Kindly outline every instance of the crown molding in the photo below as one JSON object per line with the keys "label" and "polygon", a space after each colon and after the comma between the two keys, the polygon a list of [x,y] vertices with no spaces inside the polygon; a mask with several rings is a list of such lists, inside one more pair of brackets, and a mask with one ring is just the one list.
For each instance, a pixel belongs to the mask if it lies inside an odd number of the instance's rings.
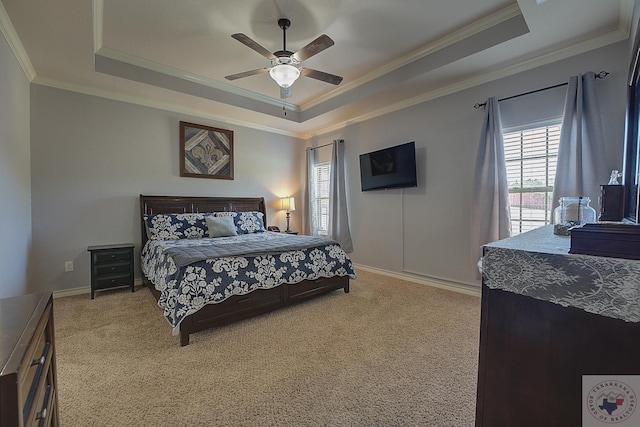
{"label": "crown molding", "polygon": [[102,46],[103,40],[102,38],[103,34],[104,10],[104,5],[103,0],[93,0],[92,4],[93,20],[93,29],[94,53],[98,52]]}
{"label": "crown molding", "polygon": [[581,43],[547,54],[492,72],[477,75],[471,78],[430,91],[424,93],[420,95],[391,104],[383,108],[327,126],[320,127],[310,131],[296,132],[285,131],[281,129],[258,125],[253,123],[210,114],[205,114],[198,110],[186,108],[176,104],[154,102],[146,99],[69,83],[41,77],[35,77],[32,82],[37,84],[138,105],[184,114],[213,121],[235,125],[306,140],[345,128],[350,125],[368,120],[451,94],[545,65],[627,39],[629,35],[622,31],[616,30]]}
{"label": "crown molding", "polygon": [[226,124],[239,126],[267,132],[301,139],[302,135],[299,133],[286,131],[281,129],[260,125],[253,123],[240,120],[235,120],[228,117],[209,114],[204,113],[200,110],[187,108],[176,104],[151,101],[145,98],[133,96],[106,90],[97,89],[90,87],[37,76],[31,83],[83,94],[157,109],[182,114]]}
{"label": "crown molding", "polygon": [[[127,54],[121,51],[103,46],[104,14],[104,4],[103,0],[93,0],[93,23],[94,53],[101,56],[174,77],[209,87],[225,91],[230,93],[257,101],[273,105],[281,105],[283,101],[260,94],[212,79],[185,71],[180,69],[132,55]],[[291,111],[299,111],[299,106],[289,103]]]}
{"label": "crown molding", "polygon": [[620,8],[619,27],[619,31],[626,34],[627,38],[631,33],[631,31],[633,24],[633,16],[635,0],[621,0]]}
{"label": "crown molding", "polygon": [[350,91],[357,87],[374,80],[404,66],[440,50],[509,20],[515,17],[523,15],[517,3],[511,5],[491,14],[444,36],[417,49],[400,58],[375,69],[359,78],[352,81],[330,92],[308,102],[300,105],[302,111],[309,109],[340,95]]}
{"label": "crown molding", "polygon": [[[111,59],[145,69],[171,76],[176,78],[223,91],[239,96],[270,105],[280,107],[282,106],[282,100],[274,98],[241,88],[209,78],[156,62],[122,52],[111,48],[101,47],[96,53],[96,55]],[[287,106],[290,111],[300,112],[300,107],[287,101]]]}
{"label": "crown molding", "polygon": [[615,30],[583,42],[509,66],[500,69],[496,71],[480,74],[468,79],[464,80],[426,92],[420,95],[391,104],[384,108],[373,111],[363,115],[351,118],[349,120],[316,129],[303,135],[305,140],[342,129],[355,123],[359,123],[422,103],[493,81],[565,59],[621,41],[628,39],[628,31]]}
{"label": "crown molding", "polygon": [[33,81],[36,76],[36,72],[18,35],[1,1],[0,4],[0,30],[3,34],[29,82]]}

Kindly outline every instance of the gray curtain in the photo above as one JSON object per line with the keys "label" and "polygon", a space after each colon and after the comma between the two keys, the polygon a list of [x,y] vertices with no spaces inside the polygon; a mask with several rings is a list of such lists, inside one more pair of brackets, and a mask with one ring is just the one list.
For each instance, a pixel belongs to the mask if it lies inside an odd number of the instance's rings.
{"label": "gray curtain", "polygon": [[348,253],[353,252],[353,247],[349,225],[345,187],[344,156],[344,140],[334,140],[332,145],[331,166],[330,186],[329,201],[329,237],[339,243],[344,251]]}
{"label": "gray curtain", "polygon": [[485,244],[511,236],[511,223],[509,207],[509,200],[504,151],[504,145],[498,101],[493,97],[487,100],[485,114],[475,166],[474,185],[471,216],[472,250],[476,260],[482,256],[481,246]]}
{"label": "gray curtain", "polygon": [[600,193],[599,185],[608,183],[609,173],[605,158],[605,143],[595,81],[595,75],[592,71],[583,75],[571,76],[568,85],[562,123],[553,196],[553,208],[557,207],[559,198],[563,197],[588,196],[591,200],[591,206],[597,210],[598,197]]}
{"label": "gray curtain", "polygon": [[307,147],[306,152],[306,172],[307,176],[305,182],[305,200],[303,213],[304,217],[303,233],[306,235],[317,235],[317,221],[315,217],[315,213],[313,208],[314,192],[315,187],[313,184],[314,176],[315,154],[313,149]]}

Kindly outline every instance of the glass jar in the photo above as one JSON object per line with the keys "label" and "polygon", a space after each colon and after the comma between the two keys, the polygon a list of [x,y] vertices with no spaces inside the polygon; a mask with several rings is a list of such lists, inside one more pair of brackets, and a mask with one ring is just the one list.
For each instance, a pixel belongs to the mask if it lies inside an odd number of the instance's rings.
{"label": "glass jar", "polygon": [[564,236],[569,236],[571,228],[582,225],[586,223],[592,223],[596,221],[596,211],[590,205],[590,197],[561,197],[559,200],[559,206],[555,208],[553,212],[554,234]]}

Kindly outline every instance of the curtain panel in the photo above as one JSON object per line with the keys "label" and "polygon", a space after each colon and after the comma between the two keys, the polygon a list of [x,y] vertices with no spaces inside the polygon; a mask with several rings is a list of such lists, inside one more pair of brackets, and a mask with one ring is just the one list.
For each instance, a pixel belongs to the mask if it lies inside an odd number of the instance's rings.
{"label": "curtain panel", "polygon": [[553,193],[552,208],[558,207],[560,197],[569,197],[586,196],[590,198],[592,207],[597,204],[600,191],[600,185],[608,182],[609,172],[605,159],[605,142],[595,81],[596,77],[592,71],[581,75],[570,77],[567,89],[559,145],[556,174]]}
{"label": "curtain panel", "polygon": [[344,152],[344,140],[334,140],[332,145],[331,166],[330,186],[329,201],[329,237],[339,243],[345,252],[349,253],[353,251],[352,237],[350,233],[345,185]]}
{"label": "curtain panel", "polygon": [[482,245],[511,236],[511,222],[509,206],[509,199],[502,128],[498,102],[494,96],[487,100],[475,167],[471,220],[471,246],[473,259],[480,259],[482,255]]}

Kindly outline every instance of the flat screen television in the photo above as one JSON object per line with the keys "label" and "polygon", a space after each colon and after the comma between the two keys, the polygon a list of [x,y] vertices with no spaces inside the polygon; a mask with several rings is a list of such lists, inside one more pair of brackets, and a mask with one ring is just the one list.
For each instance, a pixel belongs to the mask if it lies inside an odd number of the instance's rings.
{"label": "flat screen television", "polygon": [[362,191],[396,188],[417,187],[416,163],[415,148],[415,142],[409,142],[403,144],[363,154],[360,155],[360,164],[361,186]]}

